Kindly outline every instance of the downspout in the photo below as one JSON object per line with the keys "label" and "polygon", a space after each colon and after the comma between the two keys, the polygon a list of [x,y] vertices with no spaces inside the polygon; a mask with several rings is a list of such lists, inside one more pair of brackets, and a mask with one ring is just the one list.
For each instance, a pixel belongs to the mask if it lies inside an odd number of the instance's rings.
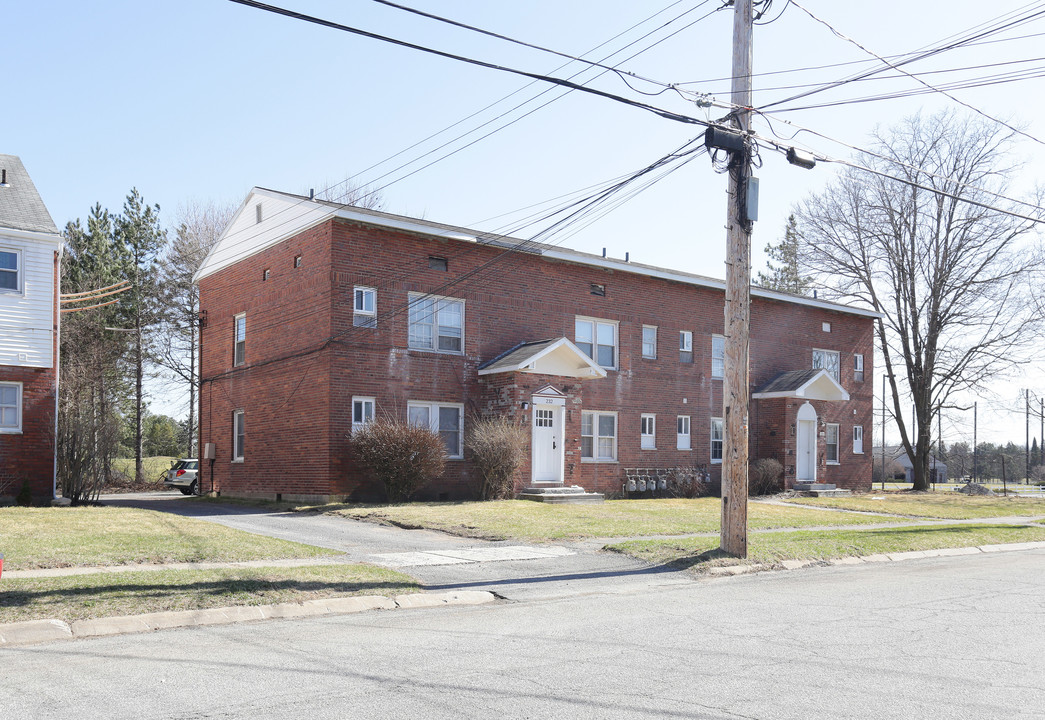
{"label": "downspout", "polygon": [[61,317],[59,300],[60,296],[60,261],[62,254],[63,244],[60,240],[59,249],[54,252],[54,324],[54,335],[52,343],[53,363],[55,374],[54,440],[53,451],[52,502],[57,498],[57,481],[58,459],[57,447],[58,441],[60,370],[60,321]]}

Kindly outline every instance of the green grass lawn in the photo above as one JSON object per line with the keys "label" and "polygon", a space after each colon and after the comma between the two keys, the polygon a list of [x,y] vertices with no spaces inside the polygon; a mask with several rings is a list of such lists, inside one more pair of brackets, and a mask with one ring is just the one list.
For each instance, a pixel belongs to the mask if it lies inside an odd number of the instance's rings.
{"label": "green grass lawn", "polygon": [[[143,478],[150,482],[162,483],[161,473],[165,473],[171,466],[171,461],[178,458],[166,456],[143,457]],[[135,462],[134,458],[118,458],[113,460],[113,469],[130,478],[134,478]]]}
{"label": "green grass lawn", "polygon": [[39,619],[57,619],[69,622],[80,619],[139,614],[143,613],[293,602],[329,597],[366,594],[390,595],[417,592],[422,587],[410,577],[388,569],[364,565],[326,565],[295,568],[240,568],[213,570],[137,571],[32,579],[0,579],[0,623]]}
{"label": "green grass lawn", "polygon": [[329,550],[243,532],[205,521],[152,511],[126,508],[92,507],[68,507],[34,508],[9,507],[0,509],[0,552],[5,555],[4,570],[77,566],[97,566],[145,563],[261,560],[315,557],[332,554]]}
{"label": "green grass lawn", "polygon": [[1018,516],[1045,517],[1045,498],[1017,497],[1008,496],[1000,497],[967,496],[960,493],[909,493],[888,491],[847,497],[793,498],[787,501],[805,506],[888,513],[922,518],[967,519]]}
{"label": "green grass lawn", "polygon": [[[757,533],[748,536],[749,562],[772,564],[786,559],[817,560],[931,549],[968,547],[991,544],[1045,541],[1045,527],[978,524],[974,525],[860,529],[856,528],[825,531],[805,531]],[[717,551],[720,539],[704,537],[634,540],[608,545],[606,549],[629,555],[654,564],[672,563],[687,566],[706,566],[742,562],[725,558]]]}
{"label": "green grass lawn", "polygon": [[[358,519],[390,523],[401,526],[434,529],[462,536],[493,539],[512,538],[534,542],[549,540],[572,540],[599,537],[621,537],[718,532],[722,502],[717,498],[695,499],[613,500],[598,504],[552,504],[524,501],[465,502],[457,503],[415,503],[393,506],[318,506],[311,509]],[[785,507],[753,503],[749,507],[749,525],[753,528],[777,528],[880,523],[883,519],[800,507]]]}

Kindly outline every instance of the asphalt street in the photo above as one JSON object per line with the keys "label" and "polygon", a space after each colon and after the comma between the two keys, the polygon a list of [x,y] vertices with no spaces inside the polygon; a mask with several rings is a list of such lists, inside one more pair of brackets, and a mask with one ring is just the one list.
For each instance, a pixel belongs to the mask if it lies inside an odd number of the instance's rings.
{"label": "asphalt street", "polygon": [[661,584],[655,576],[622,585],[615,576],[587,583],[587,592],[470,607],[366,612],[354,615],[205,627],[0,649],[0,718],[194,718],[581,718],[807,719],[812,718],[1045,718],[1045,550],[1032,550],[849,567],[828,567]]}

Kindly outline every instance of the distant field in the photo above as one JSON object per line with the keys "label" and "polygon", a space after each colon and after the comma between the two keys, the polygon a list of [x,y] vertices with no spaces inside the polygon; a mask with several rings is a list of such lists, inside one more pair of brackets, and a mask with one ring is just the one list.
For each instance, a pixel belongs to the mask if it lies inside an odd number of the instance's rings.
{"label": "distant field", "polygon": [[[172,461],[179,458],[168,456],[143,457],[143,474],[146,481],[150,482],[163,483],[161,475],[170,469]],[[127,477],[133,479],[135,467],[135,458],[119,458],[113,460],[113,469],[121,473]]]}

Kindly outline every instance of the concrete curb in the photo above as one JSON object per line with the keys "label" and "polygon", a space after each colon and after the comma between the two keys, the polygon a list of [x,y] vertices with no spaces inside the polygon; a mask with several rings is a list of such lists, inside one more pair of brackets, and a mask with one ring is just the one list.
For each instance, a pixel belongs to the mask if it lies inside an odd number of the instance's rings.
{"label": "concrete curb", "polygon": [[493,593],[482,591],[458,591],[441,593],[400,595],[392,598],[381,596],[356,596],[310,600],[299,603],[288,603],[254,606],[237,606],[196,610],[159,612],[137,615],[78,620],[70,625],[59,620],[37,620],[0,625],[0,648],[32,645],[60,640],[130,634],[177,628],[228,624],[276,619],[348,614],[374,610],[412,609],[458,605],[469,606],[492,602],[497,598]]}

